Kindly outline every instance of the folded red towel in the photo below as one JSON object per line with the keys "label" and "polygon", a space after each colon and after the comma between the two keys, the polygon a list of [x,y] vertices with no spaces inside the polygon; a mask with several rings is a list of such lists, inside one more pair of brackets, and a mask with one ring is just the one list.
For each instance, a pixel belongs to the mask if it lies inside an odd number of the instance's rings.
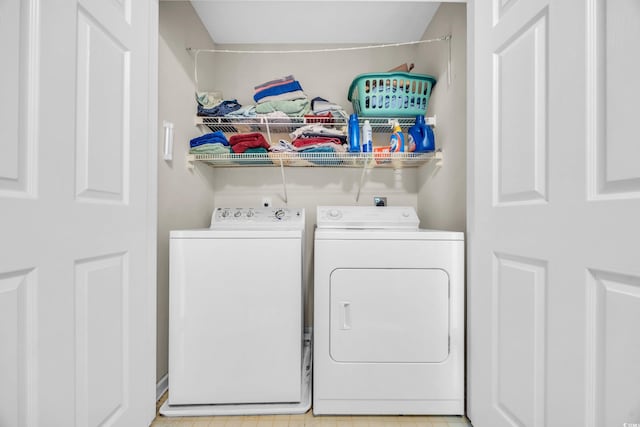
{"label": "folded red towel", "polygon": [[267,149],[271,147],[262,134],[255,132],[257,133],[238,134],[232,135],[229,140],[229,143],[233,152],[236,153],[244,153],[247,149],[261,147]]}

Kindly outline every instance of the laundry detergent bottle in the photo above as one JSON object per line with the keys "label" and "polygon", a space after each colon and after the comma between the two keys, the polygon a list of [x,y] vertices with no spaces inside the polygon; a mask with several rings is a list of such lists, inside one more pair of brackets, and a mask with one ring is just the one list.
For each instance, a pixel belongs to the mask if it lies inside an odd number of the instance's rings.
{"label": "laundry detergent bottle", "polygon": [[390,137],[390,145],[389,152],[405,152],[405,145],[404,136],[398,121],[394,119],[391,123],[392,127],[392,133]]}
{"label": "laundry detergent bottle", "polygon": [[429,152],[435,150],[435,140],[433,132],[430,126],[426,124],[424,116],[416,116],[415,124],[408,129],[408,145],[414,147],[415,152]]}

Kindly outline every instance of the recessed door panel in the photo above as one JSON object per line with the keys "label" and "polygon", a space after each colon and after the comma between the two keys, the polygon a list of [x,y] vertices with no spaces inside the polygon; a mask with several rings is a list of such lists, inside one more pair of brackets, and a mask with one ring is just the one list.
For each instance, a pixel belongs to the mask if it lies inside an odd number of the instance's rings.
{"label": "recessed door panel", "polygon": [[386,363],[441,362],[447,358],[449,351],[449,279],[445,270],[435,269],[337,269],[332,272],[330,282],[330,355],[336,362]]}
{"label": "recessed door panel", "polygon": [[494,201],[497,205],[538,203],[546,202],[546,182],[547,170],[546,159],[547,115],[546,111],[547,77],[547,17],[543,14],[534,22],[523,29],[494,52],[494,80],[496,84],[494,96],[494,159],[496,166],[494,177]]}
{"label": "recessed door panel", "polygon": [[130,86],[130,52],[111,32],[107,31],[97,22],[81,11],[78,20],[78,62],[77,81],[76,180],[76,192],[78,199],[105,202],[128,203],[128,173],[130,130],[129,126]]}
{"label": "recessed door panel", "polygon": [[35,63],[39,55],[37,16],[38,5],[35,0],[24,1],[11,0],[0,2],[0,51],[4,54],[0,75],[0,197],[35,197],[37,178],[36,136],[37,110],[37,91],[33,89],[37,85],[38,75],[35,69]]}

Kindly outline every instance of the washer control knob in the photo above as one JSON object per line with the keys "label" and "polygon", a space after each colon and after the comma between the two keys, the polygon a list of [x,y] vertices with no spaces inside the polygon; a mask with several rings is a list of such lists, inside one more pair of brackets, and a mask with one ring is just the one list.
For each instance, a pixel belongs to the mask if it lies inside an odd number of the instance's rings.
{"label": "washer control knob", "polygon": [[406,218],[408,218],[410,216],[409,212],[405,211],[403,213],[402,211],[402,216]]}
{"label": "washer control knob", "polygon": [[246,216],[249,218],[253,217],[255,215],[253,211],[252,212],[251,210],[247,212]]}
{"label": "washer control knob", "polygon": [[223,211],[222,211],[221,215],[224,219],[225,218],[229,216],[229,211],[225,210]]}
{"label": "washer control knob", "polygon": [[338,209],[332,209],[327,212],[327,219],[337,219],[335,220],[342,218],[342,212]]}
{"label": "washer control knob", "polygon": [[277,220],[282,220],[285,216],[285,212],[283,209],[279,209],[275,211],[274,215]]}
{"label": "washer control knob", "polygon": [[239,217],[243,214],[242,213],[241,211],[237,211],[234,213],[234,217],[238,218]]}

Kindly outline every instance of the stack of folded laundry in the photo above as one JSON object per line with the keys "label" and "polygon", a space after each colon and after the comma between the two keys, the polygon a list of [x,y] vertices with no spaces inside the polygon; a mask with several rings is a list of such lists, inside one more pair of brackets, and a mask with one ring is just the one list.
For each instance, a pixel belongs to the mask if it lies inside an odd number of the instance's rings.
{"label": "stack of folded laundry", "polygon": [[[242,154],[246,155],[257,154],[267,154],[270,145],[261,133],[255,132],[251,133],[236,134],[230,137],[229,142],[231,146],[231,150],[236,154]],[[265,156],[250,156],[243,159],[243,163],[248,162],[251,164],[269,164],[272,162]]]}
{"label": "stack of folded laundry", "polygon": [[236,134],[230,137],[229,143],[233,152],[237,154],[246,153],[248,154],[253,153],[266,153],[270,146],[269,144],[261,133],[256,132],[252,133]]}
{"label": "stack of folded laundry", "polygon": [[278,144],[270,147],[271,152],[323,153],[346,152],[347,138],[342,131],[334,129],[330,129],[320,125],[306,125],[289,134],[293,141],[280,140]]}
{"label": "stack of folded laundry", "polygon": [[345,111],[341,105],[333,103],[323,98],[319,97],[316,97],[311,100],[311,109],[314,115],[321,115],[337,111]]}
{"label": "stack of folded laundry", "polygon": [[257,114],[269,114],[277,111],[285,113],[290,117],[301,117],[310,111],[310,103],[299,82],[295,79],[293,74],[285,77],[263,83],[255,87],[254,99],[257,104],[255,110]]}
{"label": "stack of folded laundry", "polygon": [[346,148],[343,144],[341,139],[332,137],[301,137],[291,142],[298,152],[313,153],[324,153],[345,152]]}
{"label": "stack of folded laundry", "polygon": [[335,156],[335,153],[346,152],[346,147],[340,138],[322,137],[314,137],[306,138],[302,137],[296,139],[292,143],[286,140],[280,140],[279,143],[270,147],[270,151],[276,153],[295,153],[301,158],[313,163],[326,166],[342,164],[342,159]]}
{"label": "stack of folded laundry", "polygon": [[223,117],[230,113],[235,111],[241,109],[242,106],[234,98],[233,100],[224,100],[219,103],[208,108],[202,105],[199,100],[198,105],[198,110],[197,115],[203,117]]}
{"label": "stack of folded laundry", "polygon": [[338,129],[329,128],[321,125],[314,125],[310,124],[298,128],[289,134],[290,138],[295,142],[294,140],[314,137],[318,137],[335,138],[340,140],[342,144],[347,144],[347,137],[343,131]]}
{"label": "stack of folded laundry", "polygon": [[340,164],[341,160],[335,156],[335,153],[341,153],[347,151],[347,138],[341,131],[333,129],[328,129],[319,125],[308,125],[294,131],[292,135],[296,135],[292,143],[301,158],[305,159],[313,163],[326,166]]}
{"label": "stack of folded laundry", "polygon": [[206,134],[190,140],[190,154],[227,154],[230,152],[229,147],[229,142],[221,131],[218,131]]}

